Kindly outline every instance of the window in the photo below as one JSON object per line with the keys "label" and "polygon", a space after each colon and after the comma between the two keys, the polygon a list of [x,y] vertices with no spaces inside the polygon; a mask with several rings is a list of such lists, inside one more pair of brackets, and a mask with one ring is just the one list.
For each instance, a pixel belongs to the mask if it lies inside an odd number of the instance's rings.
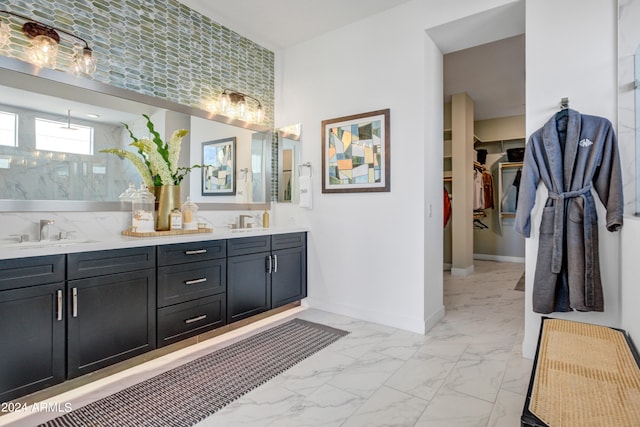
{"label": "window", "polygon": [[16,142],[16,138],[17,132],[16,133],[17,123],[17,114],[6,112],[0,111],[0,145],[15,147],[17,146]]}
{"label": "window", "polygon": [[69,153],[89,155],[93,155],[93,128],[79,125],[36,118],[35,122],[36,136],[36,149]]}

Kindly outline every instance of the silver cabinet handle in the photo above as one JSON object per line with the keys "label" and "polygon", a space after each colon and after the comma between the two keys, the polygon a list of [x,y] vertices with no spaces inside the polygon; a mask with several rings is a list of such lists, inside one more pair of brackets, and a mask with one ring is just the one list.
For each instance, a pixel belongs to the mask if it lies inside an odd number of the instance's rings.
{"label": "silver cabinet handle", "polygon": [[198,250],[189,250],[185,251],[186,256],[187,255],[192,255],[208,253],[206,249],[200,249]]}
{"label": "silver cabinet handle", "polygon": [[278,264],[277,255],[274,254],[273,256],[274,262],[274,267],[273,272],[276,273],[278,268]]}
{"label": "silver cabinet handle", "polygon": [[269,256],[267,257],[269,262],[268,265],[268,269],[267,273],[270,274],[272,273],[272,269],[273,265],[271,256]]}
{"label": "silver cabinet handle", "polygon": [[202,320],[206,319],[207,315],[199,315],[201,316],[197,316],[197,317],[185,320],[185,323],[188,324],[196,322]]}
{"label": "silver cabinet handle", "polygon": [[56,294],[57,300],[57,318],[58,322],[63,320],[63,291],[61,290],[57,290]]}
{"label": "silver cabinet handle", "polygon": [[76,318],[77,316],[78,318],[78,299],[77,288],[72,288],[72,317]]}
{"label": "silver cabinet handle", "polygon": [[186,286],[187,285],[192,285],[205,282],[207,281],[207,278],[205,277],[203,278],[196,279],[185,281]]}

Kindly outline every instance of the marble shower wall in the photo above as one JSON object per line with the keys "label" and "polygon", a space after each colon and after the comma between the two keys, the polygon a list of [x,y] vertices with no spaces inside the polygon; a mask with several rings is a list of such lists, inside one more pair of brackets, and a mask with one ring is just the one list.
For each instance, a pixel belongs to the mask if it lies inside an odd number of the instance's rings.
{"label": "marble shower wall", "polygon": [[130,140],[123,126],[83,120],[74,117],[74,125],[88,126],[93,128],[93,155],[89,155],[37,150],[35,139],[35,118],[57,121],[64,123],[67,117],[9,106],[0,105],[0,110],[18,114],[18,143],[16,147],[0,145],[0,158],[11,158],[11,167],[7,169],[0,168],[0,199],[23,200],[62,200],[115,201],[129,183],[139,183],[142,179],[130,162],[122,160],[115,155],[99,154],[101,149],[118,147],[126,150]]}
{"label": "marble shower wall", "polygon": [[640,89],[635,87],[640,78],[640,63],[640,28],[637,23],[640,18],[640,0],[619,0],[618,55],[619,60],[618,67],[618,138],[622,163],[625,205],[625,213],[632,215],[640,210],[640,185],[636,184],[638,173],[637,169],[640,165],[640,153],[636,151],[636,142],[640,140],[640,128],[637,124],[637,119],[640,115],[639,94]]}

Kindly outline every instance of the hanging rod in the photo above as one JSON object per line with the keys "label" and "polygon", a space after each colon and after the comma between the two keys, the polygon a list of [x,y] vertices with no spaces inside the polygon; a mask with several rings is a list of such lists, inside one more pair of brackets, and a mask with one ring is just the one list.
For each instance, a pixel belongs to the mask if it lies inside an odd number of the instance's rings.
{"label": "hanging rod", "polygon": [[307,162],[300,165],[299,166],[299,175],[302,176],[302,168],[304,167],[308,167],[309,169],[309,177],[313,176],[312,175],[312,166],[310,162]]}

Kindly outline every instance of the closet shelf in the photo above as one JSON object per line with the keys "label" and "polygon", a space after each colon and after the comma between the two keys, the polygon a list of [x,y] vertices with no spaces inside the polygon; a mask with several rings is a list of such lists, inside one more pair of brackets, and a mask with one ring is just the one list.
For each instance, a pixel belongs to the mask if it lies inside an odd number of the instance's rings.
{"label": "closet shelf", "polygon": [[523,162],[504,162],[500,164],[503,169],[510,168],[522,168],[523,166]]}

